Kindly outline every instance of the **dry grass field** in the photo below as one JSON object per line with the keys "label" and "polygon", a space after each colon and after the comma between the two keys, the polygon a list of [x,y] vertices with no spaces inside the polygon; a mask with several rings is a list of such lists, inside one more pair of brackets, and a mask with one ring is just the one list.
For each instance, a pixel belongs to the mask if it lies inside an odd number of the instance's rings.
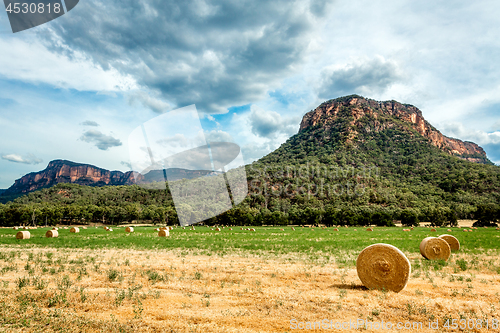
{"label": "dry grass field", "polygon": [[[402,329],[406,331],[437,332],[428,328],[429,323],[438,321],[441,331],[454,331],[442,327],[448,319],[474,319],[474,327],[463,332],[500,331],[493,329],[477,329],[477,320],[500,319],[500,258],[494,249],[481,254],[454,254],[448,263],[427,261],[415,252],[406,253],[412,264],[412,276],[406,288],[399,293],[365,289],[357,277],[355,267],[348,263],[356,259],[357,253],[351,251],[341,252],[335,257],[318,257],[313,260],[305,254],[237,253],[222,256],[201,254],[188,250],[73,249],[69,250],[19,246],[0,247],[0,329],[5,332],[251,332],[335,331],[325,326],[309,330],[299,330],[299,325],[305,328],[308,322],[328,320],[332,323],[359,320],[407,325],[422,322],[422,329]],[[375,329],[345,327],[344,331],[381,331]]]}

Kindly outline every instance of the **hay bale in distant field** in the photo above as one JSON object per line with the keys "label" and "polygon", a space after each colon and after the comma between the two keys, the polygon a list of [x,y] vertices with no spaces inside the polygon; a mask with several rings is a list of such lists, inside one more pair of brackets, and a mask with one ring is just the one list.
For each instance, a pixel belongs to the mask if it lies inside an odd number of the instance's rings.
{"label": "hay bale in distant field", "polygon": [[24,230],[28,230],[28,227],[26,226],[23,227]]}
{"label": "hay bale in distant field", "polygon": [[293,231],[295,231],[295,228],[293,227],[290,229]]}
{"label": "hay bale in distant field", "polygon": [[219,231],[220,231],[222,230],[218,227],[214,230]]}
{"label": "hay bale in distant field", "polygon": [[465,232],[468,232],[468,230],[466,229],[462,230]]}
{"label": "hay bale in distant field", "polygon": [[169,237],[169,230],[160,230],[158,234],[159,237]]}
{"label": "hay bale in distant field", "polygon": [[88,228],[86,227],[82,227],[82,229],[86,230]]}
{"label": "hay bale in distant field", "polygon": [[453,231],[451,229],[447,229],[448,233],[449,232]]}
{"label": "hay bale in distant field", "polygon": [[157,228],[153,230],[159,232],[160,230],[161,229]]}
{"label": "hay bale in distant field", "polygon": [[81,230],[77,227],[72,227],[70,230],[71,233],[79,233],[80,231]]}
{"label": "hay bale in distant field", "polygon": [[458,251],[460,248],[460,244],[457,238],[451,235],[444,234],[444,235],[439,236],[439,238],[443,239],[447,242],[450,247],[451,251]]}
{"label": "hay bale in distant field", "polygon": [[114,230],[112,228],[108,228],[108,231],[112,232]]}
{"label": "hay bale in distant field", "polygon": [[420,251],[423,257],[430,260],[448,260],[451,254],[451,249],[448,243],[443,239],[436,237],[428,237],[423,239],[420,245]]}
{"label": "hay bale in distant field", "polygon": [[333,231],[339,231],[339,229],[338,228],[334,228]]}
{"label": "hay bale in distant field", "polygon": [[46,233],[46,237],[49,238],[57,238],[58,236],[58,231],[56,230],[48,230]]}
{"label": "hay bale in distant field", "polygon": [[429,231],[434,232],[436,232],[436,230],[437,229],[433,228]]}
{"label": "hay bale in distant field", "polygon": [[134,228],[132,227],[128,227],[124,230],[128,233],[133,233],[134,232]]}
{"label": "hay bale in distant field", "polygon": [[18,230],[20,228],[16,227],[13,227],[13,230]]}
{"label": "hay bale in distant field", "polygon": [[367,228],[366,231],[373,231],[373,228]]}
{"label": "hay bale in distant field", "polygon": [[57,232],[58,228],[57,227],[53,227],[52,230],[56,230]]}
{"label": "hay bale in distant field", "polygon": [[30,239],[31,235],[29,231],[20,231],[16,234],[16,238],[21,240],[26,239]]}
{"label": "hay bale in distant field", "polygon": [[230,228],[228,229],[231,231],[234,229]]}
{"label": "hay bale in distant field", "polygon": [[362,251],[359,255],[356,262],[356,267],[358,276],[364,286],[370,289],[390,290],[396,292],[403,290],[406,286],[410,276],[411,270],[411,264],[407,257],[397,248],[391,245],[379,243],[369,246]]}
{"label": "hay bale in distant field", "polygon": [[174,229],[173,228],[171,225],[170,227],[168,227],[170,231]]}
{"label": "hay bale in distant field", "polygon": [[251,228],[250,231],[254,232],[257,231],[253,228]]}

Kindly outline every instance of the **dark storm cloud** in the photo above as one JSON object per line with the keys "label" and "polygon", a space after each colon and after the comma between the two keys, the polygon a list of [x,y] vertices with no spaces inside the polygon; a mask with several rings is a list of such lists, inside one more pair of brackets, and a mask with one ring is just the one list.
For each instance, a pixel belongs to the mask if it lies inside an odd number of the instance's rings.
{"label": "dark storm cloud", "polygon": [[[315,27],[328,9],[328,1],[317,0],[235,1],[230,0],[222,1],[209,0],[177,1],[153,0],[149,1],[125,0],[104,1],[90,0],[80,4],[69,18],[57,21],[51,26],[55,33],[54,39],[50,41],[52,49],[57,49],[59,40],[73,51],[82,51],[105,69],[112,67],[135,78],[138,83],[161,93],[161,98],[178,107],[195,103],[202,112],[224,112],[228,106],[247,104],[264,97],[267,90],[281,79],[291,73],[293,66],[301,63]],[[60,47],[60,52],[68,52],[66,48]]]}
{"label": "dark storm cloud", "polygon": [[320,98],[328,99],[343,95],[358,94],[365,94],[382,93],[394,83],[400,80],[401,76],[395,63],[379,58],[375,58],[365,62],[350,64],[344,68],[332,69],[325,69],[322,74],[322,83],[318,94]]}
{"label": "dark storm cloud", "polygon": [[90,143],[94,143],[97,148],[101,150],[107,150],[112,147],[122,146],[122,142],[120,140],[104,134],[99,131],[93,130],[89,130],[82,135],[80,139],[83,141]]}

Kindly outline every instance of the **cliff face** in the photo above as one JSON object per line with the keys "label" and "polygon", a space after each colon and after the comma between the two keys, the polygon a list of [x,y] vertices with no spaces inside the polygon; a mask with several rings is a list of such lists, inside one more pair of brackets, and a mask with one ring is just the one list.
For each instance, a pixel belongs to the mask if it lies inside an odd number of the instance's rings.
{"label": "cliff face", "polygon": [[[61,183],[70,183],[89,186],[114,186],[139,184],[164,181],[164,174],[163,170],[154,170],[144,175],[137,173],[130,171],[125,173],[118,171],[111,171],[86,164],[81,164],[63,160],[56,160],[49,163],[45,170],[28,174],[19,179],[7,190],[0,190],[0,195],[6,196],[24,194]],[[165,170],[169,180],[179,180],[184,178],[189,179],[205,176],[213,173],[212,171],[200,170],[189,170],[173,168]]]}
{"label": "cliff face", "polygon": [[119,171],[111,171],[99,168],[91,165],[81,164],[63,160],[56,160],[49,163],[45,170],[28,174],[17,180],[9,189],[5,191],[4,195],[21,194],[32,192],[45,187],[49,187],[61,183],[72,183],[82,185],[94,186],[117,185],[125,185],[134,184],[134,177],[132,172],[123,173]]}
{"label": "cliff face", "polygon": [[[471,142],[466,142],[456,139],[447,137],[442,134],[424,119],[420,110],[414,106],[393,101],[380,102],[358,96],[350,96],[328,101],[322,104],[317,108],[304,116],[300,125],[300,131],[319,125],[323,127],[328,127],[341,117],[346,117],[346,111],[350,117],[352,115],[351,128],[362,128],[363,126],[360,120],[367,116],[375,119],[374,126],[368,128],[365,126],[364,130],[368,132],[373,130],[380,131],[386,129],[388,125],[385,123],[377,122],[376,118],[389,116],[404,122],[430,141],[430,143],[448,153],[469,161],[479,163],[490,163],[484,150],[476,144]],[[354,137],[356,133],[351,133],[351,137]]]}

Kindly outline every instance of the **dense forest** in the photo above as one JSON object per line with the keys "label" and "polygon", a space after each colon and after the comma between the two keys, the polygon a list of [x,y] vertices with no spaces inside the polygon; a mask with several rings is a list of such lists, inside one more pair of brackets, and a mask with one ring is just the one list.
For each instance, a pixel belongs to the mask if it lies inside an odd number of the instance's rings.
{"label": "dense forest", "polygon": [[[320,124],[303,129],[275,151],[256,162],[246,166],[249,194],[243,202],[233,209],[202,223],[225,225],[309,225],[314,224],[335,225],[373,225],[390,226],[399,220],[406,225],[415,225],[421,222],[428,222],[435,226],[456,224],[458,219],[478,219],[476,225],[494,225],[500,221],[500,166],[469,162],[431,145],[428,140],[403,121],[390,116],[373,118],[366,116],[354,122],[351,111],[347,106],[337,121],[328,125]],[[40,225],[61,223],[102,223],[115,224],[135,221],[174,224],[179,222],[169,190],[146,189],[136,185],[124,186],[90,187],[71,184],[60,184],[53,187],[30,193],[0,206],[0,225],[5,226],[34,223]]]}

